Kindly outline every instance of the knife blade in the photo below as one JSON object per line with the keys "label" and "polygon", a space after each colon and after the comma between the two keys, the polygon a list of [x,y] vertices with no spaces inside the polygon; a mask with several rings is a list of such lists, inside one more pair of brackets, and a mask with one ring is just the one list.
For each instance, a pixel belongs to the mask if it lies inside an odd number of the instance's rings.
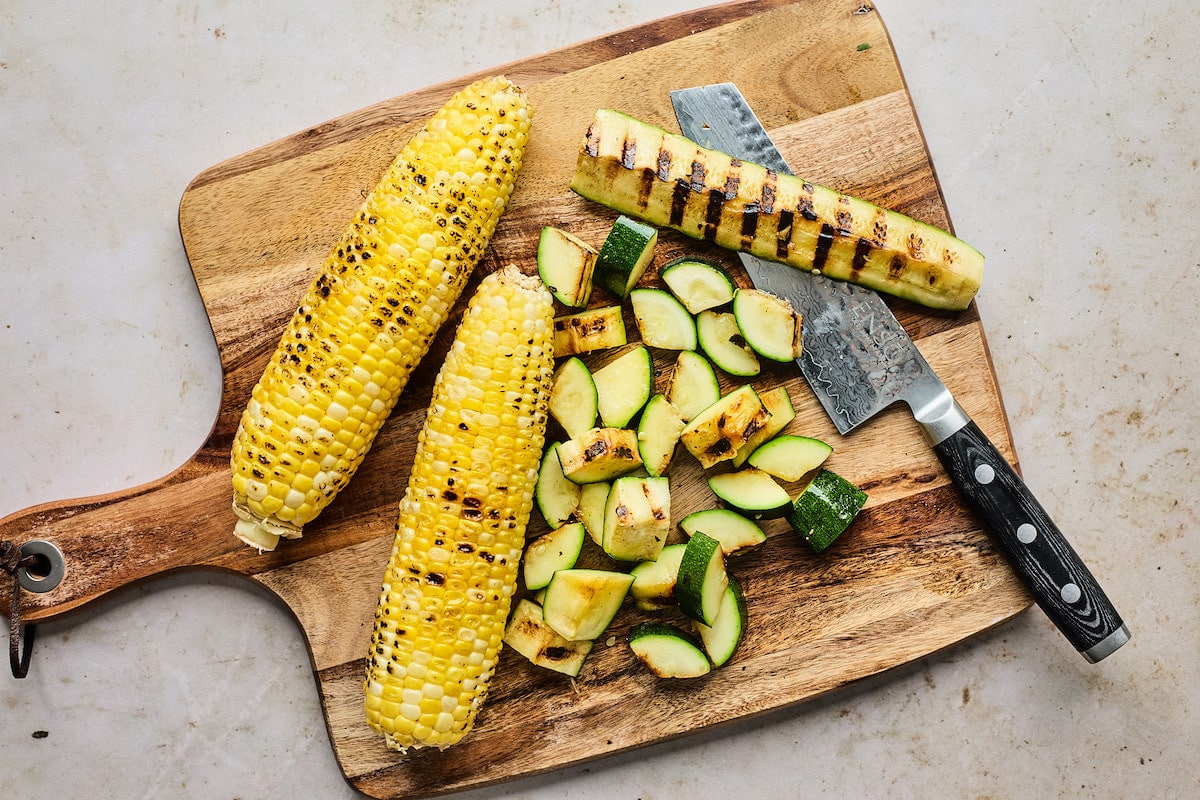
{"label": "knife blade", "polygon": [[[787,299],[802,316],[802,357],[796,360],[806,380],[841,434],[846,434],[888,406],[903,401],[910,409],[949,476],[1050,620],[1088,661],[1096,663],[1129,641],[1129,630],[1090,571],[1021,478],[958,403],[927,362],[881,297],[865,287],[738,253],[755,287]],[[699,144],[786,174],[791,170],[736,85],[725,83],[671,91],[671,101],[683,134]]]}

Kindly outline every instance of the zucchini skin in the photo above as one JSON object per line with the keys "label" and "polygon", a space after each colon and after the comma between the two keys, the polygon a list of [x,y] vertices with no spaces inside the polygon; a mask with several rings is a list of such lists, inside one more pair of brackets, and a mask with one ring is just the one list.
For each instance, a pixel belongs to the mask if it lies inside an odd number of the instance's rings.
{"label": "zucchini skin", "polygon": [[693,238],[856,283],[933,308],[961,311],[969,305],[981,285],[984,257],[977,250],[946,231],[823,186],[697,145],[687,138],[610,109],[598,109],[579,152],[571,189],[581,196],[657,226],[673,229]]}

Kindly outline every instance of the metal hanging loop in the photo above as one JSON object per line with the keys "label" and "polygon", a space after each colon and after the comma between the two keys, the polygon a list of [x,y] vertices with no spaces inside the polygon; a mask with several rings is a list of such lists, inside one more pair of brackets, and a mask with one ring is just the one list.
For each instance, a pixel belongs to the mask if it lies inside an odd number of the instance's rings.
{"label": "metal hanging loop", "polygon": [[65,573],[65,562],[61,552],[54,544],[43,540],[35,540],[18,547],[7,541],[0,540],[0,569],[13,576],[13,582],[9,618],[9,653],[10,667],[14,678],[21,679],[27,675],[31,657],[36,628],[32,625],[22,625],[20,619],[20,590],[42,593],[50,591],[60,583]]}

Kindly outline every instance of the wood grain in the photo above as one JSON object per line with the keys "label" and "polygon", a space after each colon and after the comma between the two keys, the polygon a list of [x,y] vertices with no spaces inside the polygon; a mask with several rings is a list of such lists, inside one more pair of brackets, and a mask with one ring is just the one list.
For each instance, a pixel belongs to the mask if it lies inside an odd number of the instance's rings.
{"label": "wood grain", "polygon": [[[396,504],[403,489],[434,376],[454,328],[441,332],[354,480],[302,538],[261,555],[233,538],[227,454],[241,409],[299,296],[365,191],[420,122],[472,75],[344,115],[215,166],[195,178],[180,200],[179,228],[219,349],[223,373],[222,403],[209,439],[183,467],[158,481],[111,495],[41,505],[0,520],[0,539],[54,541],[68,559],[65,580],[54,592],[21,595],[22,616],[30,622],[58,617],[126,586],[178,569],[222,569],[249,576],[279,595],[306,635],[336,758],[349,781],[372,797],[418,797],[527,776],[779,709],[939,650],[1015,615],[1030,602],[964,506],[906,410],[892,408],[847,437],[839,436],[792,365],[771,365],[755,382],[761,386],[787,385],[799,414],[788,430],[825,438],[836,447],[829,466],[867,489],[871,500],[852,530],[821,558],[808,553],[780,520],[767,523],[768,543],[730,564],[748,591],[750,634],[732,664],[698,683],[667,684],[639,669],[619,635],[642,616],[630,607],[614,623],[612,644],[600,642],[574,684],[505,651],[489,700],[472,734],[454,749],[401,756],[387,750],[362,720],[361,680],[378,585],[389,551]],[[594,109],[609,105],[673,130],[669,90],[721,81],[737,82],[798,174],[949,229],[950,222],[919,126],[880,18],[867,4],[838,0],[769,0],[714,6],[494,69],[524,85],[535,108],[534,132],[518,187],[478,273],[512,262],[529,267],[540,227],[555,223],[599,244],[615,216],[568,191],[576,150]],[[938,314],[894,299],[888,302],[965,409],[1014,464],[1016,457],[977,313]],[[696,463],[683,457],[671,473],[675,514],[716,505]],[[667,232],[660,238],[656,266],[681,253],[703,254],[726,265],[741,283],[747,279],[731,255]],[[671,354],[656,352],[656,367],[669,367]],[[546,530],[536,514],[529,535]]]}

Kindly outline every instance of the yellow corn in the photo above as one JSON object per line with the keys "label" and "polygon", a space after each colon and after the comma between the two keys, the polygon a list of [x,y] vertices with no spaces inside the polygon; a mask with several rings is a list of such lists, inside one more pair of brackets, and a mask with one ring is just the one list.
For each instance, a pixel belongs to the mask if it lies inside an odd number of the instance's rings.
{"label": "yellow corn", "polygon": [[544,437],[553,364],[552,297],[537,277],[525,276],[511,265],[485,278],[471,300],[436,382],[407,490],[401,502],[392,553],[379,598],[364,687],[366,719],[392,749],[453,745],[469,731],[485,697],[499,654],[524,543]]}
{"label": "yellow corn", "polygon": [[479,80],[454,95],[403,148],[335,245],[282,336],[243,413],[231,451],[236,536],[261,550],[273,550],[280,536],[298,538],[304,525],[314,519],[350,480],[416,366],[451,309],[488,242],[511,193],[522,159],[532,116],[523,91],[502,77]]}

